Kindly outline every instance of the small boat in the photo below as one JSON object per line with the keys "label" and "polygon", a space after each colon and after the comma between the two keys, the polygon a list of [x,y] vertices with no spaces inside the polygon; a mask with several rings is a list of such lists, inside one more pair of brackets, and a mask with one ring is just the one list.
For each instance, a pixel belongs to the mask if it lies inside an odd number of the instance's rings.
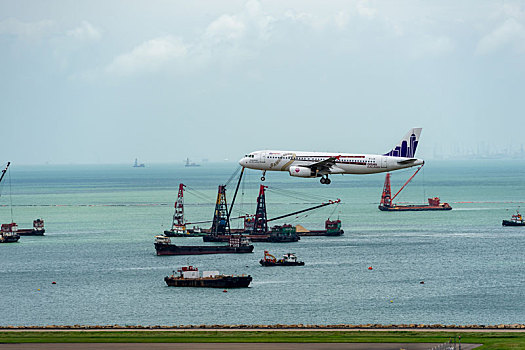
{"label": "small boat", "polygon": [[18,227],[16,223],[10,223],[8,224],[3,224],[1,225],[0,234],[0,243],[14,243],[19,241],[20,237],[20,236],[17,231],[18,231]]}
{"label": "small boat", "polygon": [[524,221],[522,216],[519,212],[519,208],[516,212],[516,214],[512,215],[511,219],[509,220],[503,220],[502,223],[503,226],[525,226],[525,221]]}
{"label": "small boat", "polygon": [[175,270],[171,276],[166,276],[164,279],[168,286],[177,287],[197,287],[220,288],[247,288],[252,281],[252,277],[248,275],[235,276],[231,275],[223,275],[216,271],[204,271],[201,277],[197,268],[192,266],[186,266],[176,271],[180,273],[175,276]]}
{"label": "small boat", "polygon": [[259,261],[262,266],[304,266],[304,262],[300,261],[297,261],[297,257],[294,253],[290,253],[284,254],[282,259],[278,259],[278,260],[271,254],[267,251],[264,251],[264,258]]}

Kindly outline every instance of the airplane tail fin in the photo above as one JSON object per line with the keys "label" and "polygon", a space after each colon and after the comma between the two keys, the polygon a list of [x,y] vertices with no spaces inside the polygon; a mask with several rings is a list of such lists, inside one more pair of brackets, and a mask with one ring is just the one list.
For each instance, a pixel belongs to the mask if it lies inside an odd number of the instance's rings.
{"label": "airplane tail fin", "polygon": [[394,148],[384,155],[387,156],[399,157],[414,158],[415,154],[418,144],[420,135],[423,128],[412,128]]}

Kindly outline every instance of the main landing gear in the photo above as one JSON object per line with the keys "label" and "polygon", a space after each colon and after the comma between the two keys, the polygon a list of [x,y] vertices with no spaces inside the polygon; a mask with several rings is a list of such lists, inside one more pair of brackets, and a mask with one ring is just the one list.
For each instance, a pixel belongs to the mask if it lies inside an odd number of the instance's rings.
{"label": "main landing gear", "polygon": [[327,185],[331,183],[331,181],[328,177],[328,175],[325,175],[321,177],[320,182],[321,184],[325,184]]}
{"label": "main landing gear", "polygon": [[265,181],[265,178],[266,170],[264,170],[261,178],[261,181]]}

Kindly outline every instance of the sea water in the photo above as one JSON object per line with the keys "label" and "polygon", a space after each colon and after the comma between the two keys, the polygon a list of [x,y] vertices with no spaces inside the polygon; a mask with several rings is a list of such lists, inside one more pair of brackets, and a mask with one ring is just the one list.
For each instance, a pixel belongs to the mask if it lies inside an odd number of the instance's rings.
{"label": "sea water", "polygon": [[[217,185],[227,183],[228,202],[232,200],[237,182],[232,176],[237,164],[204,164],[200,167],[153,164],[141,169],[127,165],[13,166],[1,185],[0,222],[16,221],[21,229],[31,227],[33,218],[45,219],[46,236],[42,237],[23,236],[17,244],[0,244],[0,325],[82,325],[281,324],[362,324],[371,323],[480,324],[525,323],[525,227],[502,227],[501,221],[510,217],[525,200],[525,161],[486,160],[482,161],[430,161],[394,202],[425,203],[427,197],[438,196],[453,207],[453,211],[391,213],[378,211],[385,174],[332,176],[332,185],[321,185],[317,179],[290,178],[287,173],[267,173],[265,184],[268,217],[273,217],[339,198],[342,203],[273,222],[299,224],[310,229],[323,229],[326,218],[341,219],[345,233],[338,237],[304,237],[297,243],[255,243],[254,253],[192,256],[155,256],[154,236],[170,228],[179,182],[186,184],[185,201],[186,220],[191,222],[212,220]],[[229,290],[167,287],[163,278],[184,265],[193,265],[202,270],[217,270],[226,274],[249,274],[254,278],[250,288]],[[246,170],[231,217],[254,212],[261,172]],[[292,251],[305,263],[305,267],[263,267],[258,263],[266,249],[276,256]],[[396,192],[414,170],[392,172],[392,192]],[[203,244],[201,238],[172,238],[175,244]],[[240,227],[242,220],[232,220],[232,227]]]}

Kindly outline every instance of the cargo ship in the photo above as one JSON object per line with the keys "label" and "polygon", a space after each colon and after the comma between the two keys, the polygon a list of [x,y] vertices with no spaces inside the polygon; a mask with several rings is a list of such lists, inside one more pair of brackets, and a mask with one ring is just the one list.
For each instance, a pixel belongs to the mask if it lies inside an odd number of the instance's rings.
{"label": "cargo ship", "polygon": [[44,226],[44,221],[41,219],[37,219],[33,221],[33,228],[31,229],[18,229],[18,234],[22,236],[44,236],[45,231]]}
{"label": "cargo ship", "polygon": [[509,220],[503,220],[502,222],[502,226],[525,226],[525,221],[524,221],[522,216],[519,212],[519,208],[516,212],[516,214],[512,215],[511,219]]}
{"label": "cargo ship", "polygon": [[238,236],[231,237],[228,245],[224,245],[188,246],[184,246],[172,244],[170,238],[165,236],[156,236],[155,243],[154,243],[157,255],[192,255],[215,254],[229,254],[248,253],[252,253],[254,248],[246,238]]}
{"label": "cargo ship", "polygon": [[395,198],[413,178],[421,168],[421,165],[416,171],[405,183],[397,193],[393,196],[391,196],[390,173],[386,174],[384,186],[382,194],[381,201],[378,207],[380,211],[427,211],[446,210],[450,210],[453,208],[447,203],[441,203],[440,197],[428,198],[428,204],[416,204],[402,205],[394,204],[393,201]]}
{"label": "cargo ship", "polygon": [[18,231],[18,227],[16,223],[11,223],[7,224],[2,224],[0,230],[0,243],[15,243],[19,241],[20,237],[20,236],[17,231]]}
{"label": "cargo ship", "polygon": [[171,276],[166,276],[164,279],[168,286],[177,287],[196,287],[219,288],[247,288],[252,281],[252,277],[249,275],[233,276],[235,275],[223,275],[216,271],[204,271],[201,277],[197,268],[192,266],[188,266],[176,271],[180,274],[176,276],[174,272]]}
{"label": "cargo ship", "polygon": [[277,259],[265,249],[264,254],[264,258],[258,262],[263,266],[304,266],[304,262],[298,261],[296,256],[294,253],[290,253],[284,254],[282,259]]}

